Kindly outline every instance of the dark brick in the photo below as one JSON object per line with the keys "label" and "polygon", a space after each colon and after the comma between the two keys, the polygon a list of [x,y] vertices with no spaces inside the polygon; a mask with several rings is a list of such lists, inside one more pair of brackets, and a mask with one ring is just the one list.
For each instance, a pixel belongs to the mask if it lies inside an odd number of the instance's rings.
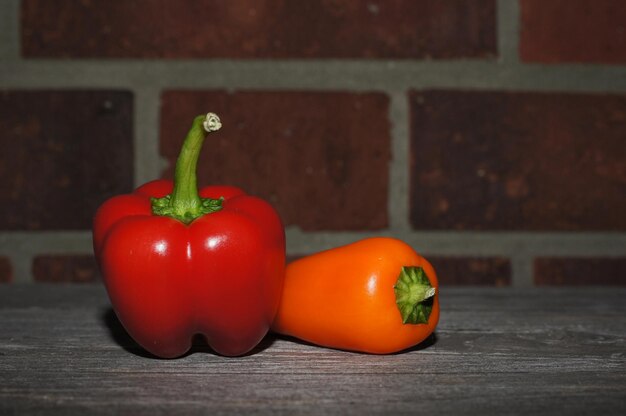
{"label": "dark brick", "polygon": [[435,269],[440,285],[478,285],[501,286],[509,286],[511,282],[511,267],[509,259],[496,257],[454,257],[432,256],[425,256]]}
{"label": "dark brick", "polygon": [[0,283],[7,283],[13,281],[13,271],[11,263],[9,258],[0,255]]}
{"label": "dark brick", "polygon": [[193,92],[171,91],[163,95],[161,117],[161,153],[171,162],[165,177],[173,177],[173,167],[183,139],[194,116],[207,110],[216,112],[222,119],[223,129],[207,138],[198,166],[199,184],[230,184],[239,186],[251,193],[265,198],[276,207],[287,225],[296,225],[307,230],[342,230],[379,229],[387,226],[387,202],[390,149],[390,127],[388,117],[389,100],[385,95],[374,93],[308,92],[242,92],[230,93],[218,91]]}
{"label": "dark brick", "polygon": [[414,0],[373,1],[323,0],[302,2],[296,0],[266,1],[261,2],[248,0],[217,1],[191,0],[171,2],[153,0],[92,2],[69,0],[22,0],[22,52],[25,57],[82,58],[102,57],[113,58],[401,58],[488,58],[497,55],[496,34],[496,0],[461,1]]}
{"label": "dark brick", "polygon": [[534,279],[536,285],[626,285],[626,258],[536,258],[534,264]]}
{"label": "dark brick", "polygon": [[625,30],[626,14],[626,3],[622,0],[550,0],[521,0],[521,22],[520,51],[521,59],[526,62],[559,63],[567,62],[621,64],[626,63],[626,34]]}
{"label": "dark brick", "polygon": [[35,281],[39,282],[56,283],[64,283],[68,282],[75,283],[87,283],[100,281],[100,275],[97,264],[94,257],[90,255],[41,255],[36,257],[33,262],[33,274]]}
{"label": "dark brick", "polygon": [[626,230],[626,145],[626,95],[494,92],[428,91],[411,93],[411,223],[417,229],[530,230]]}
{"label": "dark brick", "polygon": [[0,147],[0,176],[2,180],[0,187],[0,230],[37,230],[90,229],[92,216],[100,203],[110,196],[131,190],[133,185],[132,96],[129,92],[108,91],[0,91]]}

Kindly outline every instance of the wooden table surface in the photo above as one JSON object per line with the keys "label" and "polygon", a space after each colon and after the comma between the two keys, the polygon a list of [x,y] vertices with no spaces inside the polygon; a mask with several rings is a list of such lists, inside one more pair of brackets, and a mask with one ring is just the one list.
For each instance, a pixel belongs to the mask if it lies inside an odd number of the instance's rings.
{"label": "wooden table surface", "polygon": [[513,289],[509,288],[443,288],[441,295],[442,314],[436,335],[418,347],[397,355],[375,356],[321,348],[270,335],[251,355],[238,358],[219,357],[200,345],[184,358],[172,360],[151,359],[129,339],[110,307],[102,286],[7,285],[0,287],[0,415],[45,414],[177,414],[434,414],[626,414],[626,288]]}

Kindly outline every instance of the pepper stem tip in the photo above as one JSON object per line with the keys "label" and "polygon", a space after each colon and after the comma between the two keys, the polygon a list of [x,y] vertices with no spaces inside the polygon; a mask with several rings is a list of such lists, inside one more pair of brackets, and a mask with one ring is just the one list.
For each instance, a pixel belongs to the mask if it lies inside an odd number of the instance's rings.
{"label": "pepper stem tip", "polygon": [[219,130],[222,126],[221,121],[217,115],[215,113],[209,112],[206,116],[204,121],[203,122],[203,127],[205,131],[209,133],[212,132]]}

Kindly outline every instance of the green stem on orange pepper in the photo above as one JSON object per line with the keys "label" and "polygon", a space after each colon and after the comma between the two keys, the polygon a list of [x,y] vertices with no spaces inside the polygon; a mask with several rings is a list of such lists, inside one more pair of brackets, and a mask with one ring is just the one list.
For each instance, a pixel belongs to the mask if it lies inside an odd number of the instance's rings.
{"label": "green stem on orange pepper", "polygon": [[404,266],[402,269],[394,288],[396,299],[396,303],[401,314],[402,318],[404,324],[416,324],[427,323],[432,309],[433,298],[436,293],[436,289],[432,286],[422,267]]}

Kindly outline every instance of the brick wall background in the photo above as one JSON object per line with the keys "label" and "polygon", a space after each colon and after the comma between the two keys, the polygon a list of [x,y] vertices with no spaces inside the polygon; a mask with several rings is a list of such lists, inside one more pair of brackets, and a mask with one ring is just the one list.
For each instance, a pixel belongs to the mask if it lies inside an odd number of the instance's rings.
{"label": "brick wall background", "polygon": [[626,5],[622,0],[497,0],[452,1],[422,0],[364,1],[330,0],[133,1],[3,0],[0,11],[0,282],[95,282],[100,278],[91,254],[90,220],[96,207],[107,198],[157,177],[169,177],[182,139],[194,115],[212,110],[222,117],[224,130],[206,143],[201,159],[200,183],[233,183],[274,203],[286,223],[290,258],[375,235],[389,235],[404,239],[433,262],[444,285],[625,285],[626,277]]}

